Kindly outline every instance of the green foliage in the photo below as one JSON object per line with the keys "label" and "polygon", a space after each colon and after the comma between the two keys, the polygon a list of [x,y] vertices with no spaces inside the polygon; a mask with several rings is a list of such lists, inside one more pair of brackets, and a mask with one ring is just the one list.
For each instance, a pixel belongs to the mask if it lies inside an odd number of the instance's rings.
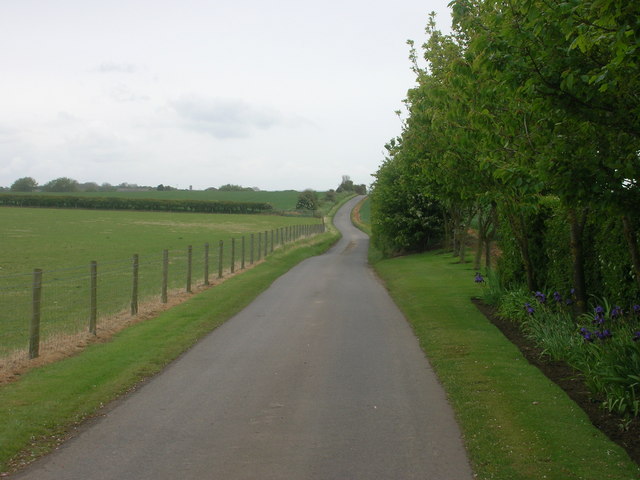
{"label": "green foliage", "polygon": [[18,179],[11,185],[10,190],[16,192],[31,192],[35,190],[38,185],[35,179],[31,177],[23,177]]}
{"label": "green foliage", "polygon": [[60,177],[49,182],[42,186],[42,190],[45,192],[75,192],[79,190],[79,185],[77,181],[73,179],[66,177]]}
{"label": "green foliage", "polygon": [[374,240],[386,252],[416,243],[401,232],[408,215],[390,215],[410,208],[411,199],[426,192],[442,206],[448,243],[464,262],[464,245],[471,218],[490,219],[479,224],[478,238],[487,245],[495,225],[488,208],[497,208],[500,227],[500,276],[505,285],[525,284],[530,291],[554,284],[558,288],[575,287],[581,309],[590,293],[624,296],[629,300],[640,296],[640,254],[639,250],[640,205],[640,131],[637,119],[628,113],[640,105],[628,85],[638,86],[638,20],[634,17],[639,7],[613,0],[595,3],[573,0],[557,5],[537,0],[512,0],[508,2],[459,0],[453,2],[453,34],[442,35],[431,18],[426,28],[428,38],[421,51],[429,66],[422,68],[412,41],[410,57],[418,86],[408,91],[406,102],[409,113],[401,136],[387,145],[390,155],[379,171],[374,187],[382,190],[374,200]]}
{"label": "green foliage", "polygon": [[17,195],[0,194],[0,205],[5,206],[34,207],[72,208],[118,210],[132,210],[209,213],[250,214],[269,212],[273,207],[267,203],[231,202],[217,201],[156,199],[88,196]]}
{"label": "green foliage", "polygon": [[[159,191],[155,189],[140,189],[134,190],[111,186],[103,184],[98,192],[89,192],[81,191],[75,192],[73,196],[86,197],[103,197],[131,199],[193,200],[202,201],[215,201],[249,203],[270,203],[275,211],[283,211],[294,210],[299,193],[293,190],[279,191],[231,191],[207,190],[203,191],[191,190],[179,190],[175,189]],[[63,195],[53,192],[49,195]],[[107,196],[101,192],[108,192]]]}
{"label": "green foliage", "polygon": [[419,251],[432,247],[441,240],[443,225],[442,208],[437,199],[429,193],[428,186],[422,177],[415,175],[405,174],[406,170],[399,157],[387,160],[377,173],[374,188],[370,195],[371,205],[373,243],[386,255],[391,255],[398,252]]}
{"label": "green foliage", "polygon": [[[592,313],[583,315],[575,319],[571,314],[570,306],[566,302],[567,297],[556,291],[551,295],[536,291],[536,294],[520,299],[526,307],[521,310],[529,312],[524,315],[519,315],[522,329],[551,359],[565,362],[577,369],[583,376],[587,385],[595,397],[601,399],[604,407],[624,418],[628,418],[640,415],[640,305],[631,306],[624,308],[610,304],[605,300],[593,300]],[[516,295],[504,297],[506,310],[510,310],[509,304],[517,305]],[[515,318],[514,312],[507,313]]]}
{"label": "green foliage", "polygon": [[[623,237],[620,217],[601,218],[595,211],[586,216],[585,238],[590,239],[585,245],[585,274],[587,291],[603,296],[617,303],[627,303],[640,301],[629,252]],[[539,207],[524,217],[525,227],[528,232],[530,255],[535,264],[535,276],[537,289],[552,288],[559,291],[569,291],[573,286],[571,253],[569,243],[569,229],[566,210],[555,196],[540,199]],[[498,263],[501,282],[504,288],[518,288],[523,285],[524,269],[521,252],[507,222],[503,220],[502,225],[500,245],[502,252]]]}
{"label": "green foliage", "polygon": [[317,193],[313,190],[307,189],[299,194],[298,199],[296,206],[296,209],[303,210],[309,210],[314,211],[318,209],[319,205],[319,201]]}
{"label": "green foliage", "polygon": [[367,191],[366,185],[363,184],[359,185],[355,185],[353,181],[352,181],[348,175],[343,175],[341,183],[336,190],[337,193],[347,192],[351,192],[355,193],[359,195],[366,195]]}
{"label": "green foliage", "polygon": [[239,185],[227,184],[219,187],[218,191],[228,191],[226,192],[235,191],[241,192],[244,191],[253,191],[254,189],[250,187],[243,187]]}

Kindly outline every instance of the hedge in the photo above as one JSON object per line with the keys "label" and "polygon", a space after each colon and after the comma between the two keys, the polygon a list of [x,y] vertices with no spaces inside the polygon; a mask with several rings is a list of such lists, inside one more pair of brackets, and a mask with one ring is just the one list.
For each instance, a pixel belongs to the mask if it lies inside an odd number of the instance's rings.
{"label": "hedge", "polygon": [[141,199],[106,197],[94,197],[47,195],[0,194],[0,206],[26,207],[71,208],[110,210],[132,210],[208,213],[243,214],[251,214],[270,212],[273,208],[269,203],[255,202],[208,201],[200,200]]}

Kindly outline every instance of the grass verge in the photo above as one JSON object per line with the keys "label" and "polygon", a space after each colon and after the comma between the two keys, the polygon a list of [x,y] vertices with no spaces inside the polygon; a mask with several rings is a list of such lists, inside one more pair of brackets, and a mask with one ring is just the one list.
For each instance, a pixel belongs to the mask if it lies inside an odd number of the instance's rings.
{"label": "grass verge", "polygon": [[16,469],[53,448],[69,435],[75,425],[94,414],[105,404],[132,389],[141,381],[159,372],[169,363],[207,334],[247,305],[276,279],[304,259],[324,252],[336,241],[338,234],[333,231],[285,247],[275,252],[261,264],[195,296],[186,302],[151,319],[123,330],[107,343],[91,345],[79,355],[28,372],[19,381],[0,387],[0,473]]}
{"label": "grass verge", "polygon": [[477,479],[531,480],[604,479],[624,480],[640,478],[638,467],[625,452],[591,424],[587,416],[564,392],[524,359],[519,350],[500,333],[470,302],[470,297],[480,295],[470,266],[457,264],[449,254],[430,253],[377,261],[375,267],[412,326],[425,352],[443,385],[456,412]]}

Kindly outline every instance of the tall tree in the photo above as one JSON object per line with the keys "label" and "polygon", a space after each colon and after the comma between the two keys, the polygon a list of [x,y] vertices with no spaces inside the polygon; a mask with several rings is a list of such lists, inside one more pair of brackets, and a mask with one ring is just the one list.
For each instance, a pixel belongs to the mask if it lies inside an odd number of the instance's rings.
{"label": "tall tree", "polygon": [[11,185],[10,190],[17,192],[31,192],[35,190],[38,186],[36,180],[31,177],[23,177],[18,179]]}

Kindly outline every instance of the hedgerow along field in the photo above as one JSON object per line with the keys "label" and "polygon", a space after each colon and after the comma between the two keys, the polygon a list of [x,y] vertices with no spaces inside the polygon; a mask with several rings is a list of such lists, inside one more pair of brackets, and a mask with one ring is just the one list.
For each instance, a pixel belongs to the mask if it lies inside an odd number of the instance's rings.
{"label": "hedgerow along field", "polygon": [[[67,195],[89,197],[103,197],[145,199],[180,200],[214,201],[235,202],[263,202],[271,204],[274,212],[294,212],[300,192],[294,190],[276,191],[248,191],[190,190],[141,190],[136,191],[90,192],[43,192],[42,195],[58,195],[63,196]],[[320,200],[324,197],[323,193],[319,192]]]}
{"label": "hedgerow along field", "polygon": [[[264,233],[295,225],[322,223],[320,218],[271,215],[236,215],[152,212],[13,208],[0,208],[0,230],[3,246],[0,255],[0,358],[17,349],[23,349],[28,342],[28,328],[32,307],[33,269],[43,269],[43,321],[41,337],[49,337],[85,329],[89,315],[89,266],[91,261],[97,261],[98,279],[98,316],[108,316],[127,309],[131,298],[132,282],[132,257],[139,254],[139,298],[158,296],[160,292],[163,250],[169,250],[169,289],[186,289],[188,247],[192,245],[192,276],[194,284],[204,283],[204,244],[209,243],[209,276],[214,280],[218,275],[219,241],[224,241],[223,264],[227,272],[231,267],[231,239],[236,238],[235,258],[240,269],[241,237],[245,237],[246,263],[250,260],[250,236],[254,233],[254,261],[264,254]],[[258,254],[258,234],[262,251]]]}

